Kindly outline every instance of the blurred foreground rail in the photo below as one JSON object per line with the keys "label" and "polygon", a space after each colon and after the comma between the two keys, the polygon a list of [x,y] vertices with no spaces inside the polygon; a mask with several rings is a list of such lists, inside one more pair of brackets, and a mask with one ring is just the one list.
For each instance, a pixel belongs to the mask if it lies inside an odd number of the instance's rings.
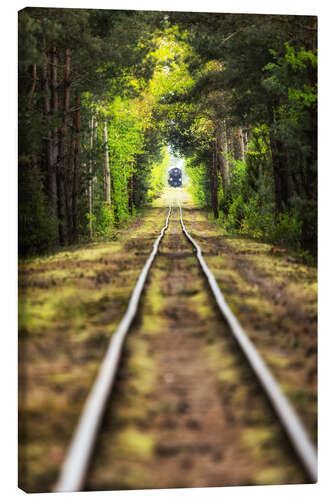
{"label": "blurred foreground rail", "polygon": [[[172,209],[170,205],[165,224],[139,277],[131,296],[127,310],[117,330],[113,335],[95,383],[85,405],[60,475],[55,491],[78,491],[84,488],[89,476],[89,466],[97,441],[100,427],[107,407],[110,400],[122,354],[125,339],[136,316],[149,271],[157,254],[161,242],[168,227]],[[212,293],[223,317],[259,382],[274,409],[279,420],[310,481],[315,482],[317,478],[317,462],[315,449],[310,440],[301,422],[290,404],[280,389],[266,365],[249,339],[228,306],[214,277],[203,258],[200,247],[186,230],[183,219],[181,206],[179,202],[179,214],[181,227],[184,234],[196,250],[196,256],[203,272],[207,279]]]}
{"label": "blurred foreground rail", "polygon": [[317,459],[315,449],[302,423],[296,413],[279,387],[273,376],[253,344],[248,337],[229,307],[213,275],[202,256],[201,248],[190,235],[187,231],[183,221],[181,205],[179,201],[180,220],[183,232],[196,250],[196,254],[200,265],[208,281],[209,285],[221,312],[228,324],[232,333],[236,339],[246,358],[272,404],[283,427],[287,433],[293,446],[304,466],[312,481],[316,482],[317,478]]}

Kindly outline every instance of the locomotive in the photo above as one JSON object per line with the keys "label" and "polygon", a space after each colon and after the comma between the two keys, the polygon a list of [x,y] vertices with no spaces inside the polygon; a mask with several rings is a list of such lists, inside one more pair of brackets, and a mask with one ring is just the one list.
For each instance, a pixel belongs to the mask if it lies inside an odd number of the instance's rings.
{"label": "locomotive", "polygon": [[176,167],[171,167],[168,172],[168,184],[173,187],[178,187],[182,186],[182,172],[180,168]]}

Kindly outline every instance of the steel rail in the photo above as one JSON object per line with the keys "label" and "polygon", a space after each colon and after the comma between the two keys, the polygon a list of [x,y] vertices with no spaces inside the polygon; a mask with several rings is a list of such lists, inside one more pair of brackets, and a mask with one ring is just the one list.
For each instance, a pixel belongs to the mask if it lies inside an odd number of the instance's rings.
{"label": "steel rail", "polygon": [[180,201],[178,200],[180,219],[182,230],[186,237],[191,243],[196,250],[196,255],[202,269],[208,281],[219,308],[222,314],[229,326],[232,333],[239,345],[249,364],[256,375],[278,416],[282,425],[288,436],[297,454],[309,476],[313,482],[317,482],[317,457],[315,448],[309,437],[308,433],[287,398],[283,393],[264,361],[251,341],[230,309],[221,291],[213,274],[207,265],[202,255],[202,251],[200,247],[186,230],[183,219]]}
{"label": "steel rail", "polygon": [[106,403],[109,398],[116,375],[122,351],[123,344],[137,311],[140,298],[150,269],[158,250],[159,245],[169,225],[169,220],[172,210],[171,202],[165,224],[154,244],[153,249],[141,272],[131,295],[127,309],[117,329],[112,337],[98,374],[84,407],[72,440],[57,483],[54,489],[55,492],[74,492],[82,489],[99,428],[104,414]]}

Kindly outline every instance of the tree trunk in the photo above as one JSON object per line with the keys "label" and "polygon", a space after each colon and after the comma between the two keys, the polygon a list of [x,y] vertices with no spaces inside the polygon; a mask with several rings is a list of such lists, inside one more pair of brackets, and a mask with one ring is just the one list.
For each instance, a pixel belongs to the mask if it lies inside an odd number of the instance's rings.
{"label": "tree trunk", "polygon": [[115,196],[115,190],[113,177],[111,174],[111,189],[113,206],[114,214],[114,221],[116,226],[118,226],[120,221],[119,219],[119,215],[117,203]]}
{"label": "tree trunk", "polygon": [[[51,71],[51,106],[53,118],[56,121],[58,117],[59,107],[58,91],[57,72],[57,51],[54,46],[51,51],[51,65],[50,63]],[[52,165],[55,170],[57,170],[58,158],[58,128],[54,127],[52,131]]]}
{"label": "tree trunk", "polygon": [[57,188],[56,167],[53,161],[54,156],[53,149],[52,133],[50,129],[50,114],[51,110],[50,93],[50,86],[48,66],[49,66],[49,57],[46,49],[46,45],[44,40],[44,54],[45,60],[42,69],[42,85],[44,101],[44,111],[46,130],[47,130],[45,143],[46,149],[47,177],[47,193],[50,203],[52,213],[56,218],[57,214]]}
{"label": "tree trunk", "polygon": [[275,202],[275,216],[277,221],[279,215],[285,210],[289,210],[290,205],[289,202],[289,187],[287,166],[287,162],[285,156],[284,144],[278,139],[272,130],[272,126],[274,125],[275,117],[274,109],[277,109],[279,104],[278,101],[270,107],[269,112],[271,127],[269,134],[272,159],[273,176],[274,180]]}
{"label": "tree trunk", "polygon": [[76,134],[74,128],[74,115],[72,119],[73,126],[71,128],[71,132],[69,149],[68,156],[66,163],[65,181],[66,193],[66,204],[67,222],[68,234],[72,241],[73,235],[73,218],[72,193],[74,174],[74,157]]}
{"label": "tree trunk", "polygon": [[212,205],[214,217],[216,220],[218,217],[218,184],[217,165],[215,147],[213,150],[213,158],[211,170],[211,191]]}
{"label": "tree trunk", "polygon": [[105,184],[105,199],[107,203],[108,206],[111,207],[111,197],[110,193],[111,189],[111,178],[110,174],[109,155],[108,140],[107,123],[105,119],[104,124],[104,146],[105,150],[104,157],[104,162]]}
{"label": "tree trunk", "polygon": [[75,136],[72,130],[70,140],[68,136],[68,125],[70,113],[70,88],[71,84],[70,77],[70,66],[71,58],[70,60],[71,53],[69,49],[66,49],[65,54],[65,67],[64,90],[64,104],[63,127],[63,132],[62,136],[64,145],[63,158],[62,164],[64,169],[66,203],[67,234],[70,239],[73,233],[72,214],[72,208],[71,189],[73,178],[72,172],[73,172],[74,153],[75,145]]}
{"label": "tree trunk", "polygon": [[239,148],[240,154],[240,161],[244,162],[245,160],[245,147],[244,142],[242,129],[239,127],[237,130],[237,135]]}
{"label": "tree trunk", "polygon": [[68,243],[66,221],[66,201],[65,184],[65,180],[62,174],[58,168],[57,172],[57,176],[58,198],[58,206],[59,228],[59,240],[61,245],[65,245]]}
{"label": "tree trunk", "polygon": [[92,159],[92,155],[94,140],[94,136],[95,122],[94,117],[91,118],[90,127],[90,149],[89,172],[89,182],[88,186],[89,208],[89,231],[91,241],[93,238],[93,224],[92,220],[93,214],[93,183],[92,174],[93,170],[92,165],[93,161]]}
{"label": "tree trunk", "polygon": [[73,182],[72,208],[73,220],[73,242],[76,242],[78,238],[78,213],[77,208],[78,186],[79,167],[80,147],[80,125],[81,120],[80,113],[80,108],[81,98],[80,94],[77,93],[75,101],[74,126],[75,133],[74,154]]}
{"label": "tree trunk", "polygon": [[285,210],[289,210],[289,198],[288,179],[288,175],[286,165],[286,161],[284,153],[283,144],[276,138],[275,134],[271,130],[270,135],[270,142],[272,158],[273,175],[274,179],[275,201],[275,212],[276,218]]}
{"label": "tree trunk", "polygon": [[222,182],[223,194],[225,195],[228,189],[229,181],[229,177],[228,168],[229,170],[228,160],[226,154],[228,152],[226,132],[225,131],[225,126],[222,122],[218,122],[216,128],[216,156],[217,164],[216,168],[219,168],[221,176]]}
{"label": "tree trunk", "polygon": [[68,120],[70,109],[70,53],[69,49],[66,49],[65,54],[65,69],[64,82],[63,84],[64,88],[63,109],[62,124],[59,131],[59,149],[58,172],[58,176],[61,187],[59,194],[62,198],[59,200],[61,208],[60,229],[64,243],[68,243],[70,238],[70,216],[68,210],[70,208],[68,199],[69,197],[68,169],[66,169],[66,165],[68,158]]}
{"label": "tree trunk", "polygon": [[249,129],[244,130],[246,131],[243,130],[243,135],[244,147],[245,153],[248,152],[249,142],[250,140]]}
{"label": "tree trunk", "polygon": [[132,217],[133,213],[133,173],[132,171],[129,178],[128,187],[128,193],[129,213]]}
{"label": "tree trunk", "polygon": [[[65,245],[67,241],[65,230],[65,198],[64,179],[59,168],[59,140],[58,138],[59,134],[58,127],[54,127],[52,130],[51,138],[52,146],[52,157],[51,161],[52,167],[55,170],[57,179],[57,194],[58,208],[59,230],[59,241],[61,245]],[[56,47],[53,46],[51,50],[51,98],[52,114],[54,119],[58,120],[59,110],[58,83],[57,77],[58,60]]]}
{"label": "tree trunk", "polygon": [[32,98],[35,92],[38,78],[37,73],[37,67],[36,63],[32,65],[32,84],[31,88],[29,92],[28,100],[29,104],[31,104]]}
{"label": "tree trunk", "polygon": [[244,147],[244,152],[246,153],[248,151],[249,135],[249,131],[247,129],[243,129],[242,131],[242,135]]}

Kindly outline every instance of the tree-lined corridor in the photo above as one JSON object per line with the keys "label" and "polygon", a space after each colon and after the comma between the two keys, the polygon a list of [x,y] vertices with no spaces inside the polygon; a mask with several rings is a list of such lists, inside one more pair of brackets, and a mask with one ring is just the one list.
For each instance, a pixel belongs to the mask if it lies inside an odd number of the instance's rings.
{"label": "tree-lined corridor", "polygon": [[311,256],[316,255],[317,151],[316,18],[303,16],[216,14],[28,8],[19,13],[19,141],[20,251],[23,256],[84,240],[110,236],[112,229],[130,218],[157,194],[155,180],[160,165],[168,161],[166,147],[185,159],[193,194],[203,207],[209,208],[227,230],[234,230],[278,244],[300,250]]}

